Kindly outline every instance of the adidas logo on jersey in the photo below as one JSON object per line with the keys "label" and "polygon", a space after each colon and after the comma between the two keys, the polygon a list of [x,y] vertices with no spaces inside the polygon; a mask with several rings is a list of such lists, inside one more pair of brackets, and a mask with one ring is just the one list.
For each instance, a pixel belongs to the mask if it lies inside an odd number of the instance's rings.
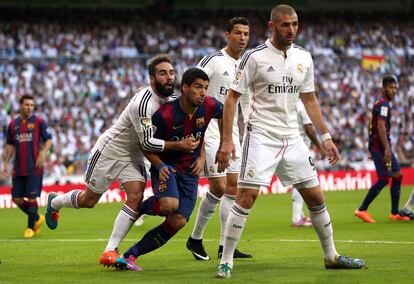
{"label": "adidas logo on jersey", "polygon": [[267,70],[267,72],[274,72],[275,71],[273,67],[271,65]]}
{"label": "adidas logo on jersey", "polygon": [[223,74],[223,76],[229,76],[229,74],[226,70]]}

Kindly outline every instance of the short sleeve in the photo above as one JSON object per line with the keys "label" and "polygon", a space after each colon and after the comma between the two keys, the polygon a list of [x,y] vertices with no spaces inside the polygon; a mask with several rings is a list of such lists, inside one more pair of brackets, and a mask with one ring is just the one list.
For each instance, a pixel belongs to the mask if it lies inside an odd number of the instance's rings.
{"label": "short sleeve", "polygon": [[313,92],[315,91],[314,80],[314,67],[312,58],[310,56],[310,63],[307,69],[307,71],[304,82],[303,82],[300,93],[308,93]]}

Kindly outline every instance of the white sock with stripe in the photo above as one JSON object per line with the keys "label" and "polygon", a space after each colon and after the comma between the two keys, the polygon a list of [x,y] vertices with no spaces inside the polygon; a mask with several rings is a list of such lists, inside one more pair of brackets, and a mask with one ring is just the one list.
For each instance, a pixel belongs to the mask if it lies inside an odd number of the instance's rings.
{"label": "white sock with stripe", "polygon": [[194,239],[198,239],[196,240],[202,239],[204,231],[207,225],[210,220],[213,213],[214,213],[217,206],[220,201],[220,199],[209,192],[207,192],[200,202],[200,205],[198,211],[194,228],[191,237]]}
{"label": "white sock with stripe", "polygon": [[76,189],[71,191],[70,191],[61,195],[56,196],[51,202],[51,205],[53,209],[57,211],[61,209],[62,208],[74,208],[79,209],[78,202],[77,204],[77,199],[78,195],[84,190]]}
{"label": "white sock with stripe", "polygon": [[235,203],[230,211],[227,221],[224,239],[224,245],[223,252],[220,264],[228,263],[233,268],[233,255],[239,241],[244,228],[245,223],[247,219],[250,209],[246,209],[242,207]]}
{"label": "white sock with stripe", "polygon": [[337,253],[333,239],[333,230],[330,217],[325,206],[326,205],[322,205],[314,208],[309,208],[310,217],[314,228],[319,237],[320,241],[323,251],[325,259],[329,262],[335,261],[335,257],[339,254]]}
{"label": "white sock with stripe", "polygon": [[105,251],[111,250],[115,250],[115,248],[118,248],[121,242],[125,237],[129,231],[132,225],[134,224],[138,217],[138,213],[129,208],[126,204],[124,204],[117,217],[114,223],[113,230],[111,236],[105,249]]}
{"label": "white sock with stripe", "polygon": [[224,245],[224,235],[227,221],[229,214],[230,211],[235,202],[235,196],[233,195],[227,195],[225,193],[221,200],[219,212],[220,214],[221,230],[220,245]]}

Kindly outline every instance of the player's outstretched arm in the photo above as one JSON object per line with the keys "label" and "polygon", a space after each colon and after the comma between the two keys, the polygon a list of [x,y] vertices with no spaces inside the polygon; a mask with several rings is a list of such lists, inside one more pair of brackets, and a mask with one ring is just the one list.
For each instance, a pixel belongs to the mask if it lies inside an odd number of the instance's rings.
{"label": "player's outstretched arm", "polygon": [[307,113],[318,131],[321,135],[323,141],[323,145],[326,150],[328,154],[328,159],[331,165],[335,165],[339,160],[339,153],[335,144],[333,143],[331,135],[329,134],[327,126],[324,122],[319,103],[315,95],[315,92],[310,92],[308,93],[301,93],[300,97],[305,107]]}

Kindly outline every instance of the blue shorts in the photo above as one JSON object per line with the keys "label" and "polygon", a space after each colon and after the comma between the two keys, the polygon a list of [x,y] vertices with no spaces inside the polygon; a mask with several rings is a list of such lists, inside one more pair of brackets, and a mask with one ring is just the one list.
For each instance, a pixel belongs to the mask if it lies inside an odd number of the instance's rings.
{"label": "blue shorts", "polygon": [[175,198],[179,200],[179,204],[178,208],[176,212],[184,216],[188,221],[192,213],[196,203],[197,197],[198,183],[199,177],[197,176],[193,177],[176,171],[171,173],[169,178],[166,182],[160,183],[158,173],[157,171],[151,171],[151,177],[153,192],[156,198],[159,199],[163,197],[171,197]]}
{"label": "blue shorts", "polygon": [[11,192],[12,198],[21,198],[26,197],[30,199],[34,199],[40,196],[42,188],[42,182],[43,176],[41,175],[29,175],[27,176],[13,176],[12,181],[12,190]]}
{"label": "blue shorts", "polygon": [[371,155],[375,165],[376,171],[378,177],[387,177],[392,176],[392,174],[400,171],[400,166],[397,159],[396,158],[392,152],[391,157],[391,170],[388,170],[385,164],[385,160],[384,153],[382,152],[371,152]]}

